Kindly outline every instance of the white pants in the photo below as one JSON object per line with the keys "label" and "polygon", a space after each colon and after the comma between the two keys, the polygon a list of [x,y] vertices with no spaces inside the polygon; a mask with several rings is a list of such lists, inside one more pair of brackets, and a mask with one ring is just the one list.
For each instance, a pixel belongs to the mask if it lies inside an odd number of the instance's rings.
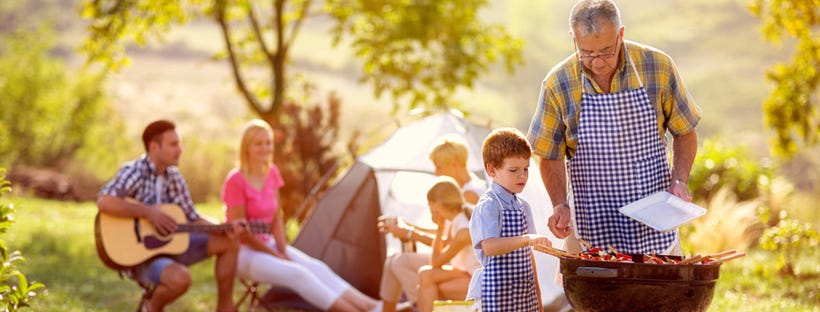
{"label": "white pants", "polygon": [[[241,278],[290,289],[314,306],[326,312],[332,305],[345,291],[349,290],[352,286],[332,271],[325,263],[306,254],[294,247],[288,246],[286,251],[291,261],[278,258],[266,253],[254,250],[244,245],[239,249],[237,275]],[[275,243],[271,240],[267,244],[276,249]]]}
{"label": "white pants", "polygon": [[383,300],[397,302],[402,292],[404,292],[409,302],[416,302],[418,292],[417,288],[419,283],[418,270],[424,265],[430,264],[430,259],[431,255],[426,253],[406,252],[400,252],[392,255],[386,258],[384,265],[380,287],[380,296]]}

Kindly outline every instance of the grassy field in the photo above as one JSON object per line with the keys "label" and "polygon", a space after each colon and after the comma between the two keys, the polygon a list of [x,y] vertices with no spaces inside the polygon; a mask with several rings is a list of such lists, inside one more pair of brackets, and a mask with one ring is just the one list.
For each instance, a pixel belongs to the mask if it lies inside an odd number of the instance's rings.
{"label": "grassy field", "polygon": [[[93,203],[74,203],[14,198],[16,223],[5,239],[11,249],[20,250],[27,259],[22,268],[30,280],[37,280],[47,285],[48,293],[38,299],[32,310],[41,311],[124,311],[135,310],[140,297],[141,290],[135,283],[120,278],[118,274],[104,266],[97,256],[94,244],[94,229],[93,225],[96,209]],[[204,311],[212,309],[215,305],[215,285],[213,281],[213,259],[192,267],[194,281],[189,293],[172,306],[172,311]]]}
{"label": "grassy field", "polygon": [[[12,250],[19,250],[28,258],[21,268],[29,278],[46,284],[48,292],[35,299],[34,311],[127,311],[135,309],[141,291],[132,281],[120,279],[118,275],[104,266],[97,256],[94,245],[93,222],[96,211],[94,203],[71,203],[16,197],[5,197],[1,200],[14,202],[16,222],[9,233],[0,238],[7,243]],[[769,253],[755,249],[747,251],[747,257],[728,262],[723,266],[710,311],[820,311],[820,260],[820,251],[815,248],[798,265],[801,278],[778,277],[774,269],[774,256]],[[169,311],[206,311],[215,307],[215,287],[212,270],[213,262],[209,260],[192,267],[194,279],[192,287],[186,295],[169,307]],[[198,206],[203,213],[216,217],[221,216],[219,205],[207,204]],[[243,289],[237,281],[234,297],[238,299]]]}

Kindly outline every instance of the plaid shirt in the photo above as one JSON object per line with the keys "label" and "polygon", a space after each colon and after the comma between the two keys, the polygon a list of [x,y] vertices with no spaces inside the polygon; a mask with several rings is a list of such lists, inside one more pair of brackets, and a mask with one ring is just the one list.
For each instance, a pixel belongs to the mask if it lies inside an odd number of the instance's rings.
{"label": "plaid shirt", "polygon": [[[154,164],[144,155],[137,159],[126,163],[120,168],[115,177],[100,189],[99,195],[109,195],[122,198],[129,197],[146,204],[157,204],[156,183],[158,176]],[[160,202],[174,204],[183,208],[187,219],[191,221],[199,219],[185,181],[177,167],[167,167]]]}
{"label": "plaid shirt", "polygon": [[[577,148],[578,125],[580,120],[581,98],[583,87],[579,68],[581,65],[574,53],[555,67],[549,72],[542,83],[537,109],[533,117],[528,134],[528,138],[536,155],[547,159],[556,160],[573,157]],[[668,55],[654,48],[628,41],[624,41],[633,60],[648,95],[655,106],[659,134],[663,140],[667,130],[674,136],[686,134],[694,129],[701,117],[701,110],[686,90],[674,63]],[[613,77],[610,88],[611,93],[640,88],[640,83],[631,66],[624,57],[620,57],[619,66]],[[588,79],[597,94],[603,93],[602,89],[592,80]],[[586,93],[592,90],[587,86]],[[624,55],[622,47],[620,55]]]}

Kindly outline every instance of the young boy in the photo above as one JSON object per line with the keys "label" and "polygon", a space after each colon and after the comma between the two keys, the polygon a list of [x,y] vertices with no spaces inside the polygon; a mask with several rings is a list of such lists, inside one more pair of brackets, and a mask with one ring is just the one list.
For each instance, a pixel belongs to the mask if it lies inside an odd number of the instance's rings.
{"label": "young boy", "polygon": [[533,260],[530,247],[536,244],[551,245],[547,236],[536,234],[531,208],[525,200],[515,195],[523,190],[528,178],[531,150],[530,144],[521,132],[512,128],[501,128],[493,131],[483,142],[482,153],[485,169],[493,181],[491,186],[480,198],[474,209],[470,223],[470,232],[475,252],[482,266],[473,276],[467,298],[479,300],[483,312],[502,311],[537,311],[541,310],[535,278]]}

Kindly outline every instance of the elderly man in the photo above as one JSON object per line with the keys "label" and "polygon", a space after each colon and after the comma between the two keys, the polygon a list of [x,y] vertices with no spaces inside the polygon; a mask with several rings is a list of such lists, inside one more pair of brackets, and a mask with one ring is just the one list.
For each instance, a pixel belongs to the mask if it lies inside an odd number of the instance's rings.
{"label": "elderly man", "polygon": [[[680,254],[680,244],[677,231],[659,232],[619,213],[618,208],[656,192],[665,190],[687,201],[691,201],[687,183],[697,148],[696,126],[701,117],[701,111],[686,90],[673,61],[668,55],[652,47],[624,40],[625,28],[621,23],[619,10],[612,0],[581,0],[573,7],[569,18],[570,34],[574,40],[576,51],[549,72],[543,82],[536,112],[533,117],[528,136],[536,154],[541,158],[540,170],[555,211],[548,221],[549,228],[559,238],[567,238],[567,250],[578,251],[577,239],[582,239],[596,246],[612,245],[623,252]],[[670,168],[665,139],[667,132],[672,136],[673,158]]]}

